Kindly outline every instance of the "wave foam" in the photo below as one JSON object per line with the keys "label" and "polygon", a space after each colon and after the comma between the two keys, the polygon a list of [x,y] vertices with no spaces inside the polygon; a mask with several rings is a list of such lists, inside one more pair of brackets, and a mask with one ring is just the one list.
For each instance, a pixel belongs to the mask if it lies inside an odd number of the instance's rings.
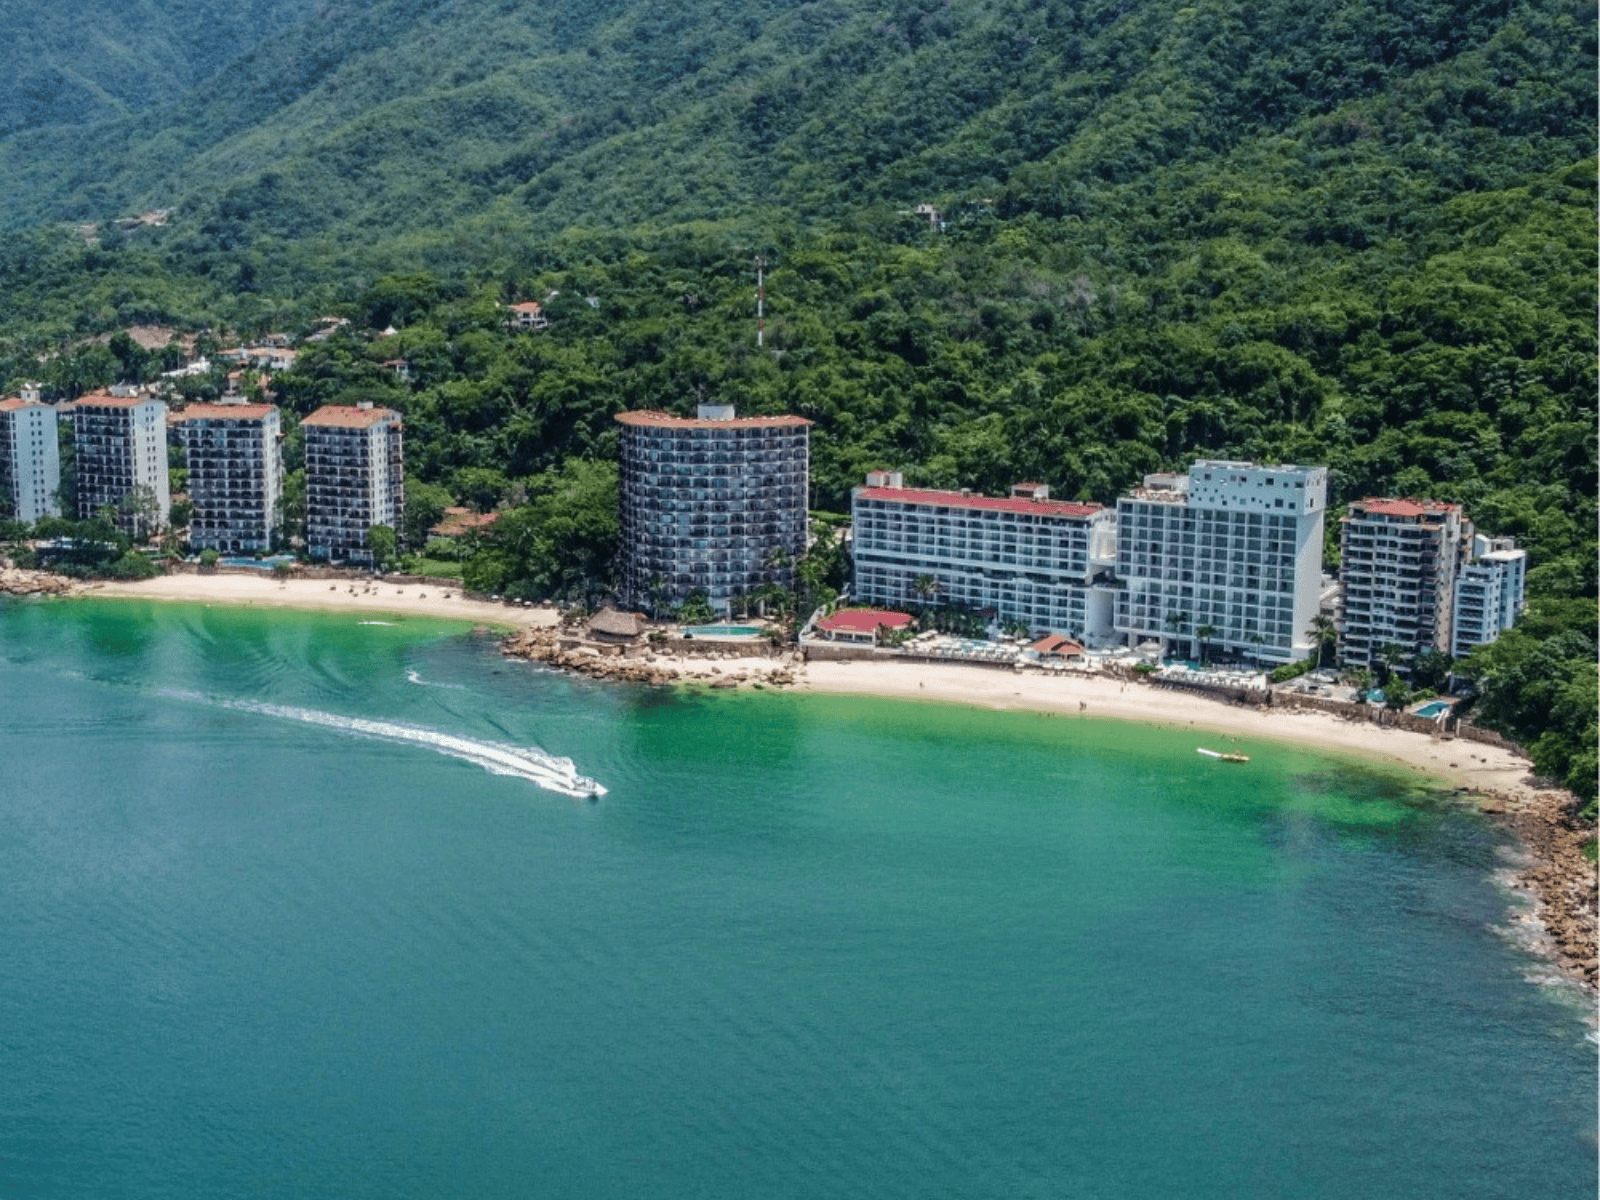
{"label": "wave foam", "polygon": [[439,688],[451,690],[467,690],[463,684],[439,683],[422,678],[419,672],[414,669],[406,669],[406,676],[409,682],[422,686]]}
{"label": "wave foam", "polygon": [[[541,788],[579,800],[604,796],[608,790],[592,779],[579,773],[570,758],[550,755],[541,750],[490,742],[417,726],[345,716],[296,707],[241,700],[221,701],[221,707],[291,720],[381,740],[416,744],[479,766],[493,774],[526,779]],[[180,699],[205,701],[195,693],[164,690],[164,694]]]}

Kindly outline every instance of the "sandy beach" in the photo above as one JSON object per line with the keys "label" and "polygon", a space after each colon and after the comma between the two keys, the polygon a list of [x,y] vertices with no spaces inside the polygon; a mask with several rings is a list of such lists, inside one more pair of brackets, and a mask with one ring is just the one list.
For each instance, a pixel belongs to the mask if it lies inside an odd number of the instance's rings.
{"label": "sandy beach", "polygon": [[1531,769],[1527,761],[1506,750],[1461,740],[1441,742],[1419,733],[1381,728],[1314,711],[1259,710],[1228,705],[1191,694],[1101,677],[1070,675],[1048,676],[957,665],[854,662],[815,662],[805,668],[805,687],[815,691],[886,696],[1129,720],[1247,739],[1290,741],[1408,769],[1476,791],[1519,794],[1532,792],[1523,781]]}
{"label": "sandy beach", "polygon": [[279,581],[263,573],[261,577],[236,574],[173,574],[135,582],[100,582],[80,585],[73,590],[74,596],[113,597],[252,607],[332,610],[462,620],[509,630],[556,625],[558,612],[550,606],[524,608],[463,598],[460,589],[372,580],[291,579]]}

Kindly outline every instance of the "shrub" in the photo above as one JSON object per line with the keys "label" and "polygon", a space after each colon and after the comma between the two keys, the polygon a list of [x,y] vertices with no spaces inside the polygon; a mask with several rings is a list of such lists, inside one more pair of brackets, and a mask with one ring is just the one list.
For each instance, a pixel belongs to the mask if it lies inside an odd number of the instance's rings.
{"label": "shrub", "polygon": [[1270,676],[1270,683],[1283,683],[1307,673],[1315,668],[1318,660],[1314,656],[1308,659],[1283,665],[1273,670]]}

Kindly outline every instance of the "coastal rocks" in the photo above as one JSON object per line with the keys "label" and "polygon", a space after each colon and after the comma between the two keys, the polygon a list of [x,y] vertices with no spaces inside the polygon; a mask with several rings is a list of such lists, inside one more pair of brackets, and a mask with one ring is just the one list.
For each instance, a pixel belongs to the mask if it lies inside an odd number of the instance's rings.
{"label": "coastal rocks", "polygon": [[1545,786],[1519,796],[1491,792],[1479,810],[1493,815],[1495,820],[1515,834],[1530,854],[1530,862],[1520,871],[1514,885],[1529,891],[1536,900],[1535,914],[1554,944],[1556,963],[1563,973],[1594,990],[1600,981],[1600,946],[1597,942],[1597,903],[1600,899],[1595,866],[1584,853],[1584,845],[1595,836],[1594,828],[1576,817],[1576,798],[1560,789]]}
{"label": "coastal rocks", "polygon": [[0,570],[0,595],[26,596],[37,595],[66,595],[74,589],[73,581],[66,577],[42,571],[30,570],[8,566]]}
{"label": "coastal rocks", "polygon": [[[789,660],[754,660],[708,652],[702,657],[675,659],[649,653],[636,657],[625,656],[622,646],[610,645],[603,647],[587,645],[572,636],[553,629],[531,628],[507,636],[501,643],[502,652],[509,657],[521,658],[593,677],[660,686],[685,681],[706,683],[720,690],[734,689],[757,678],[763,685],[782,687],[795,683]],[[722,668],[711,664],[709,660],[730,658],[743,662],[737,673],[725,674]]]}

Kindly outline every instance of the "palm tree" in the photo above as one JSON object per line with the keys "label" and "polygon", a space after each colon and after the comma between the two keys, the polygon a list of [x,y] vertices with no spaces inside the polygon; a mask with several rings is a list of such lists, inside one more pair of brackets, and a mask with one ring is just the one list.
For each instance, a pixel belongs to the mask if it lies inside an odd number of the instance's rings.
{"label": "palm tree", "polygon": [[1317,668],[1322,668],[1326,650],[1337,643],[1338,637],[1337,625],[1333,618],[1319,611],[1312,619],[1307,631],[1317,651]]}
{"label": "palm tree", "polygon": [[1179,640],[1184,636],[1189,626],[1190,618],[1188,613],[1174,610],[1167,613],[1165,619],[1165,628]]}
{"label": "palm tree", "polygon": [[1252,659],[1259,668],[1260,662],[1259,647],[1265,642],[1260,632],[1252,631],[1246,635],[1246,639],[1253,647],[1258,649],[1251,656]]}
{"label": "palm tree", "polygon": [[1386,641],[1380,647],[1375,658],[1375,665],[1380,668],[1379,686],[1384,689],[1388,688],[1395,675],[1395,667],[1407,657],[1406,648],[1395,641]]}
{"label": "palm tree", "polygon": [[913,581],[911,591],[927,604],[931,606],[940,589],[939,581],[931,575],[926,573],[918,575]]}
{"label": "palm tree", "polygon": [[1195,633],[1201,644],[1201,660],[1203,664],[1207,659],[1208,642],[1221,630],[1213,624],[1207,623],[1197,627]]}

